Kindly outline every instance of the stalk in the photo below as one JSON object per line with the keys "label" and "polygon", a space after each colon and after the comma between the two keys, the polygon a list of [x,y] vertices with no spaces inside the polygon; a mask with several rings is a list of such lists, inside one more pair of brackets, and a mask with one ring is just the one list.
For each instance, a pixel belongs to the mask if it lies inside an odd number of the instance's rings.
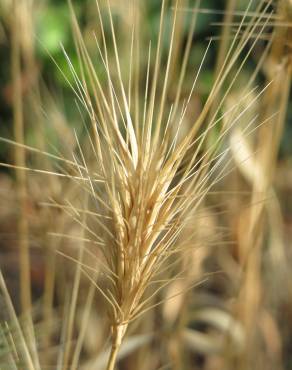
{"label": "stalk", "polygon": [[[26,172],[20,169],[25,167],[25,149],[21,146],[15,146],[15,164],[18,168],[15,169],[16,178],[17,196],[19,204],[18,226],[19,244],[20,274],[21,306],[23,312],[29,312],[31,307],[31,292],[29,247],[28,236],[28,224],[26,216],[26,202],[27,198],[26,179]],[[20,53],[21,53],[20,47],[19,28],[18,22],[20,17],[18,12],[20,11],[18,2],[14,0],[13,5],[14,14],[12,26],[12,56],[11,54],[12,64],[13,96],[13,109],[14,131],[15,140],[17,143],[24,144],[23,104],[22,98],[21,77]]]}
{"label": "stalk", "polygon": [[113,328],[112,344],[111,349],[111,350],[106,370],[114,370],[116,362],[117,362],[117,357],[119,350],[121,346],[122,340],[126,331],[127,327],[127,325],[119,325]]}
{"label": "stalk", "polygon": [[11,61],[11,74],[13,86],[13,126],[15,141],[21,145],[15,146],[14,153],[16,184],[16,193],[18,204],[18,216],[17,225],[18,237],[19,261],[20,304],[22,313],[26,315],[28,321],[27,330],[25,334],[28,342],[27,350],[30,351],[31,359],[30,368],[40,370],[40,366],[35,337],[31,312],[32,305],[31,278],[30,272],[31,268],[30,263],[29,227],[26,213],[28,196],[27,193],[27,181],[26,172],[22,170],[26,165],[26,154],[24,146],[24,117],[23,108],[22,85],[21,81],[22,77],[22,69],[21,65],[22,53],[22,43],[21,34],[19,31],[19,24],[21,24],[23,16],[22,12],[26,4],[25,2],[14,0],[12,3],[12,11],[13,17],[11,23],[12,42]]}
{"label": "stalk", "polygon": [[[263,96],[262,109],[262,115],[263,119],[270,117],[276,110],[278,113],[269,125],[265,125],[259,129],[258,143],[259,153],[256,159],[262,174],[262,178],[260,182],[253,180],[251,202],[253,206],[250,211],[248,229],[243,241],[245,250],[242,260],[242,265],[245,270],[243,283],[241,291],[241,301],[239,305],[242,311],[242,321],[248,341],[245,351],[239,361],[241,369],[245,369],[251,363],[257,363],[259,347],[256,336],[255,323],[261,318],[262,302],[264,298],[264,283],[261,273],[261,266],[264,256],[264,239],[268,226],[265,216],[272,217],[269,213],[270,204],[277,201],[276,197],[267,203],[262,201],[270,198],[273,193],[273,186],[277,157],[287,111],[289,95],[291,84],[291,63],[287,63],[286,46],[290,37],[289,29],[280,25],[275,27],[269,58],[271,67],[269,71],[268,79],[273,79],[273,89],[268,89]],[[280,19],[285,19],[286,13],[283,7],[284,2],[279,1],[277,12]],[[277,256],[282,256],[281,267],[285,268],[285,254],[277,243]],[[281,368],[280,360],[281,354],[276,352],[274,368]],[[270,244],[270,249],[273,253],[276,247]]]}
{"label": "stalk", "polygon": [[113,342],[111,350],[109,359],[108,361],[107,370],[113,370],[115,366],[117,355],[120,346],[116,343]]}

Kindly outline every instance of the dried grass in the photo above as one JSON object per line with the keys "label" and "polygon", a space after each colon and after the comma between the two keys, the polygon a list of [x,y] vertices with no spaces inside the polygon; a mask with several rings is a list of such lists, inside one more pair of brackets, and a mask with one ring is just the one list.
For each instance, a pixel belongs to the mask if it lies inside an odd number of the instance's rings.
{"label": "dried grass", "polygon": [[[45,335],[42,341],[46,348],[56,344],[51,328],[54,320],[54,297],[56,293],[63,305],[63,323],[59,332],[61,344],[54,359],[50,352],[38,355],[38,339],[31,321],[25,334],[19,324],[2,275],[0,282],[16,333],[20,340],[20,348],[15,350],[28,369],[41,369],[45,363],[58,369],[78,369],[81,365],[92,313],[98,310],[106,311],[111,332],[111,349],[107,348],[95,359],[85,362],[84,369],[103,368],[108,354],[107,370],[113,370],[119,358],[148,345],[148,356],[157,333],[126,337],[127,333],[143,324],[139,318],[146,317],[154,325],[156,312],[161,309],[162,333],[166,333],[165,344],[174,368],[193,367],[175,348],[178,343],[193,352],[209,355],[209,368],[220,369],[223,361],[227,368],[249,369],[261,350],[254,326],[260,316],[263,327],[277,332],[276,325],[262,303],[262,274],[265,200],[270,195],[272,184],[271,168],[274,168],[288,103],[290,80],[284,78],[285,72],[291,72],[291,62],[283,63],[280,73],[270,72],[263,88],[255,87],[255,80],[267,57],[275,61],[284,58],[286,23],[282,22],[281,7],[277,14],[270,13],[271,2],[262,1],[254,8],[251,1],[244,12],[234,11],[234,2],[229,0],[225,16],[212,88],[200,111],[193,116],[193,104],[200,75],[214,41],[209,40],[201,62],[197,67],[186,98],[183,91],[197,18],[200,13],[208,13],[209,9],[201,9],[201,1],[196,1],[181,64],[177,59],[183,43],[180,35],[185,15],[190,13],[187,2],[176,0],[171,4],[162,0],[158,38],[144,44],[139,24],[142,14],[136,2],[131,10],[133,24],[127,24],[127,45],[121,50],[119,43],[119,31],[113,17],[113,4],[96,1],[98,31],[93,35],[104,72],[101,76],[96,72],[95,61],[86,45],[71,3],[69,5],[80,73],[76,72],[67,52],[63,51],[75,83],[71,87],[77,102],[83,127],[69,136],[70,148],[52,153],[46,149],[43,131],[39,131],[40,145],[38,149],[26,145],[24,139],[22,99],[20,92],[20,47],[19,34],[14,24],[13,74],[14,80],[15,141],[0,139],[14,146],[17,159],[14,164],[1,164],[15,169],[17,175],[16,184],[21,195],[19,225],[22,305],[23,311],[31,311],[28,219],[25,212],[24,193],[28,191],[30,172],[37,179],[44,175],[50,180],[48,193],[40,202],[46,209],[45,241],[46,259],[43,307]],[[239,183],[244,176],[251,189],[246,220],[234,250],[228,245],[234,243],[217,213],[208,210],[208,198],[220,194],[215,190],[237,167],[240,173],[235,174]],[[229,301],[222,307],[205,308],[196,311],[195,288],[217,274],[205,274],[205,265],[209,259],[215,261],[227,276],[237,302],[231,305]],[[274,26],[275,32],[238,98],[234,99],[236,88],[247,62],[270,26]],[[189,327],[189,322],[203,322],[220,334],[219,338]],[[26,162],[26,152],[45,159],[44,167],[29,167]],[[74,264],[71,270],[59,271],[61,265],[55,253]],[[17,357],[9,352],[8,360],[12,368],[19,369]],[[26,56],[27,64],[33,69],[33,52],[30,44]],[[166,13],[171,10],[172,17],[169,35],[166,28]],[[102,341],[109,326],[99,321]],[[169,45],[167,56],[162,55],[162,45],[166,37]],[[69,135],[66,126],[59,122],[56,126],[59,132]],[[157,352],[153,350],[153,365],[161,366]],[[249,137],[257,138],[260,150],[251,142]],[[278,88],[284,84],[285,88],[278,100]],[[240,202],[245,186],[236,193]],[[232,199],[227,188],[223,199]],[[63,279],[66,292],[57,286]],[[102,302],[96,307],[96,293]],[[9,336],[0,334],[6,344]],[[272,144],[265,148],[267,136]],[[76,335],[78,319],[81,327]],[[39,94],[33,105],[38,106]],[[281,366],[277,351],[277,366]],[[146,366],[140,358],[141,369]],[[234,26],[234,35],[228,39]],[[205,217],[207,226],[200,220]]]}

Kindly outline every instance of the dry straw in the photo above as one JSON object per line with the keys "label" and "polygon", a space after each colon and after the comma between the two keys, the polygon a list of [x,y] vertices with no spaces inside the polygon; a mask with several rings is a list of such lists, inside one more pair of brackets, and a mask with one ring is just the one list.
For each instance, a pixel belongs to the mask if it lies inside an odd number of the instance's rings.
{"label": "dry straw", "polygon": [[[170,257],[189,252],[184,249],[179,237],[199,209],[210,189],[224,176],[230,165],[230,148],[220,146],[233,128],[257,102],[268,86],[261,90],[251,89],[256,73],[251,78],[238,101],[225,111],[223,107],[250,55],[270,20],[269,7],[271,2],[261,1],[253,12],[252,0],[242,13],[232,40],[228,41],[228,22],[232,21],[234,3],[230,1],[222,37],[221,50],[211,91],[199,115],[189,124],[187,118],[191,110],[199,76],[214,40],[208,42],[201,63],[197,66],[188,96],[184,101],[182,95],[197,17],[200,10],[200,0],[196,1],[194,9],[183,9],[179,0],[172,3],[162,0],[158,37],[145,45],[140,38],[138,23],[138,5],[133,6],[133,23],[130,28],[128,55],[120,55],[118,38],[112,12],[112,5],[107,1],[105,9],[96,0],[99,28],[94,37],[104,73],[99,77],[84,41],[71,4],[70,8],[80,72],[76,72],[68,54],[63,49],[75,83],[71,86],[82,109],[90,119],[91,125],[84,146],[76,133],[77,154],[73,154],[73,159],[67,159],[25,146],[21,136],[16,145],[16,152],[23,157],[24,148],[52,158],[70,169],[64,173],[39,169],[44,173],[70,179],[79,190],[80,207],[70,204],[53,202],[52,206],[58,207],[78,224],[82,230],[80,248],[76,258],[69,257],[77,262],[68,317],[63,326],[62,339],[67,343],[59,353],[57,369],[77,368],[85,333],[81,331],[73,355],[71,343],[82,272],[88,278],[104,299],[110,319],[112,341],[107,370],[114,369],[119,349],[127,331],[129,323],[160,303],[152,300],[171,280],[165,282],[169,276],[166,271],[171,269]],[[193,15],[181,66],[176,62],[177,35],[181,13],[187,11]],[[95,254],[98,266],[87,266],[84,257],[84,242],[89,240],[99,249]],[[15,101],[17,132],[22,130],[17,113],[20,106],[16,94]],[[256,117],[246,123],[245,135],[253,131]],[[170,10],[172,15],[170,33],[166,31],[166,14]],[[36,369],[37,365],[24,348],[29,368]],[[98,270],[107,276],[106,284],[100,284],[97,278]],[[165,62],[162,45],[167,37],[169,47]],[[19,171],[25,167],[24,158],[19,158],[15,166]],[[215,126],[221,127],[215,140],[209,140]],[[23,254],[23,270],[25,275],[26,248],[22,246]],[[92,287],[86,306],[92,305],[93,297]],[[146,74],[141,76],[138,71],[144,62]],[[178,80],[174,79],[171,73],[175,68],[178,73]],[[265,116],[257,127],[268,121],[269,117]],[[48,301],[52,301],[53,292],[51,287]],[[19,188],[23,188],[23,179],[19,178]],[[19,73],[15,61],[15,75]],[[105,28],[110,29],[108,38]],[[14,59],[20,61],[15,54]]]}
{"label": "dry straw", "polygon": [[[66,55],[76,83],[75,92],[90,117],[94,136],[91,143],[96,160],[95,168],[99,176],[94,176],[83,158],[79,168],[81,177],[88,180],[86,188],[92,201],[97,204],[99,223],[103,230],[97,237],[108,271],[108,288],[100,290],[108,305],[112,330],[112,348],[107,369],[114,369],[117,354],[130,322],[147,310],[151,297],[162,288],[160,285],[150,297],[145,293],[149,284],[171,255],[181,248],[176,242],[189,214],[197,209],[212,186],[224,173],[227,150],[219,152],[220,143],[226,134],[244,112],[238,113],[239,104],[235,104],[225,116],[231,117],[229,125],[223,128],[216,143],[206,148],[206,141],[212,128],[222,120],[219,111],[261,33],[248,45],[258,27],[261,31],[270,19],[265,15],[269,5],[262,2],[243,30],[242,24],[248,20],[249,6],[244,14],[235,36],[218,69],[216,78],[209,96],[199,116],[184,135],[180,135],[186,114],[191,104],[197,81],[211,42],[207,46],[205,54],[195,76],[189,95],[184,104],[180,103],[181,85],[177,89],[174,104],[168,109],[167,98],[170,85],[170,70],[174,63],[173,55],[179,5],[179,1],[175,1],[172,8],[172,24],[169,37],[169,49],[165,68],[161,67],[162,41],[165,36],[165,14],[167,7],[166,1],[162,1],[158,39],[155,50],[149,45],[147,74],[144,79],[143,111],[139,110],[139,102],[132,99],[132,74],[139,80],[133,85],[140,86],[140,77],[133,73],[134,58],[138,57],[133,49],[139,36],[133,24],[130,48],[129,72],[124,76],[121,69],[121,61],[111,7],[108,2],[107,21],[111,30],[111,40],[107,40],[104,29],[105,18],[97,1],[97,7],[100,25],[101,40],[95,39],[107,78],[107,88],[103,85],[93,66],[73,13],[73,24],[82,73],[78,77]],[[108,56],[109,43],[112,45],[114,62]],[[93,182],[94,179],[102,179],[102,184],[98,189]],[[244,51],[243,60],[238,68],[234,67]],[[183,64],[180,83],[184,80],[185,72]],[[188,60],[189,49],[186,48],[185,60]],[[226,88],[227,78],[232,81]],[[154,53],[154,65],[150,64]],[[212,117],[208,116],[212,107]],[[259,98],[260,92],[252,102]],[[135,111],[139,112],[133,120]],[[217,104],[214,110],[214,100]]]}

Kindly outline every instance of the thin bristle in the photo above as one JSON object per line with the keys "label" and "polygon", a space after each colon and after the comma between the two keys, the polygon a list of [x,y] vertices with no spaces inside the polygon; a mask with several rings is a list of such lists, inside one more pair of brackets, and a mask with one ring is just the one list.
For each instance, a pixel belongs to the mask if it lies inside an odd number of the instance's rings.
{"label": "thin bristle", "polygon": [[[15,155],[14,163],[1,161],[0,166],[16,174],[6,199],[17,199],[8,215],[18,228],[15,240],[7,238],[7,257],[16,246],[19,252],[19,307],[15,310],[1,271],[0,286],[10,321],[0,326],[0,368],[6,360],[12,369],[40,370],[49,367],[59,370],[92,369],[114,370],[121,358],[123,367],[145,370],[171,367],[177,369],[201,366],[205,369],[233,368],[239,370],[254,368],[258,354],[261,369],[273,358],[272,367],[281,369],[281,338],[273,341],[270,334],[282,330],[276,309],[274,287],[265,291],[265,283],[274,255],[285,269],[286,278],[289,272],[281,226],[281,212],[273,182],[291,87],[290,33],[291,17],[288,4],[271,0],[249,0],[243,10],[235,0],[227,0],[224,11],[204,8],[201,0],[163,0],[157,5],[132,1],[97,0],[75,9],[74,1],[68,0],[68,13],[75,55],[66,39],[60,40],[59,53],[47,51],[73,97],[68,122],[38,76],[26,96],[22,73],[35,74],[37,50],[17,28],[18,18],[33,36],[32,2],[25,0],[19,4],[14,0],[11,8],[16,17],[11,24],[12,106],[15,138],[0,138],[0,142],[11,147]],[[23,125],[27,117],[37,117],[38,127]],[[149,26],[141,22],[148,12],[156,17]],[[148,340],[135,339],[135,334],[150,330]],[[15,273],[14,260],[11,256],[11,275]],[[276,228],[272,227],[272,217],[276,216]],[[24,319],[17,319],[18,311],[24,315]],[[153,364],[143,360],[151,356]],[[95,11],[96,23],[90,19]],[[211,28],[203,26],[205,18]],[[60,59],[67,64],[61,67]]]}

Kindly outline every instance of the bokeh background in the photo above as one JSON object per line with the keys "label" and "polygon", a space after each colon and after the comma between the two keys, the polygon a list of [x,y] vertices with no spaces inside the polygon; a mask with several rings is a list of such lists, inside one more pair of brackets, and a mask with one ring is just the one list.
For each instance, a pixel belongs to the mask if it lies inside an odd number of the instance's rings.
{"label": "bokeh background", "polygon": [[[120,365],[120,369],[160,369],[164,368],[183,369],[269,369],[273,370],[292,369],[292,286],[291,250],[292,230],[292,103],[287,98],[282,126],[274,132],[273,125],[267,125],[266,131],[257,130],[250,139],[251,153],[257,153],[258,145],[273,153],[270,166],[262,167],[272,175],[267,192],[257,199],[255,168],[249,162],[244,169],[234,147],[232,171],[220,181],[202,208],[203,219],[194,220],[192,227],[200,230],[197,241],[198,251],[192,256],[194,273],[190,278],[190,282],[209,276],[207,281],[186,297],[166,303],[133,327],[130,337],[135,345],[129,344]],[[0,265],[17,312],[21,314],[18,257],[19,234],[17,230],[19,203],[17,196],[17,175],[9,165],[15,162],[15,146],[7,140],[16,140],[14,128],[13,37],[17,36],[20,47],[20,98],[23,104],[24,144],[69,157],[76,146],[74,130],[82,137],[88,118],[80,113],[72,88],[75,82],[64,49],[78,74],[80,66],[68,3],[64,0],[15,1],[0,0],[0,136],[7,139],[0,142],[0,196]],[[30,268],[33,302],[42,302],[49,270],[54,269],[54,290],[50,304],[54,309],[54,320],[59,319],[66,305],[66,293],[74,275],[74,263],[55,256],[52,250],[58,249],[71,253],[70,241],[65,238],[52,241],[49,235],[51,231],[75,235],[78,231],[66,217],[42,206],[48,199],[61,200],[65,193],[74,198],[75,194],[67,183],[60,183],[38,173],[30,172],[26,178],[27,196],[25,207],[29,229]],[[193,39],[182,97],[187,98],[195,71],[200,63],[210,37],[214,38],[204,64],[192,102],[192,110],[185,125],[191,124],[206,101],[213,86],[225,25],[225,39],[229,44],[247,5],[247,1],[221,1],[201,0]],[[291,35],[292,14],[291,2],[287,1],[272,1],[266,10],[275,14],[265,28],[230,94],[227,106],[237,100],[253,73],[268,44],[276,33],[274,44],[284,44],[282,53],[269,52],[252,85],[262,88],[267,82],[282,73],[273,94],[264,97],[255,109],[265,116],[265,110],[272,106],[276,112],[281,104],[281,81],[291,79],[292,42]],[[104,322],[105,310],[97,293],[94,312],[90,314],[90,321],[81,357],[86,369],[101,367],[107,335],[108,324]],[[83,37],[101,81],[106,82],[106,74],[100,60],[94,35],[101,38],[95,0],[73,0],[73,6]],[[145,46],[140,52],[140,74],[145,76],[147,65],[147,45],[151,39],[155,47],[159,25],[161,2],[156,0],[136,1],[140,34]],[[127,70],[133,20],[137,15],[132,9],[131,1],[110,1],[117,33],[122,72]],[[181,0],[174,52],[178,62],[172,67],[170,89],[167,101],[169,107],[175,95],[183,51],[186,46],[194,8],[200,2]],[[265,203],[257,229],[261,239],[260,252],[254,258],[256,268],[248,275],[248,261],[253,250],[252,246],[244,250],[246,243],[245,236],[252,214],[252,204]],[[26,165],[31,168],[60,170],[56,164],[28,150],[26,154]],[[133,336],[142,331],[154,331],[160,328],[165,330],[154,338],[140,338],[142,344]],[[162,64],[166,66],[170,40],[166,37],[162,44]],[[165,19],[166,31],[171,29],[173,7],[168,6]],[[247,353],[241,350],[243,332],[250,344]],[[209,145],[217,139],[221,130],[214,128],[209,139]],[[82,311],[82,306],[77,315],[75,329],[78,333]],[[84,300],[87,285],[84,281],[84,288],[80,289],[80,303]],[[168,296],[181,287],[170,283]],[[46,315],[36,310],[36,321],[41,322]],[[268,141],[279,134],[279,138],[274,147]],[[110,26],[105,20],[105,33],[110,38]],[[55,333],[50,340],[51,347],[58,342]],[[14,6],[21,8],[15,21]],[[113,48],[109,46],[109,60],[113,55]],[[181,341],[181,327],[186,328]],[[107,7],[102,4],[102,15]],[[256,1],[251,10],[256,10]],[[227,138],[225,145],[231,145]]]}

